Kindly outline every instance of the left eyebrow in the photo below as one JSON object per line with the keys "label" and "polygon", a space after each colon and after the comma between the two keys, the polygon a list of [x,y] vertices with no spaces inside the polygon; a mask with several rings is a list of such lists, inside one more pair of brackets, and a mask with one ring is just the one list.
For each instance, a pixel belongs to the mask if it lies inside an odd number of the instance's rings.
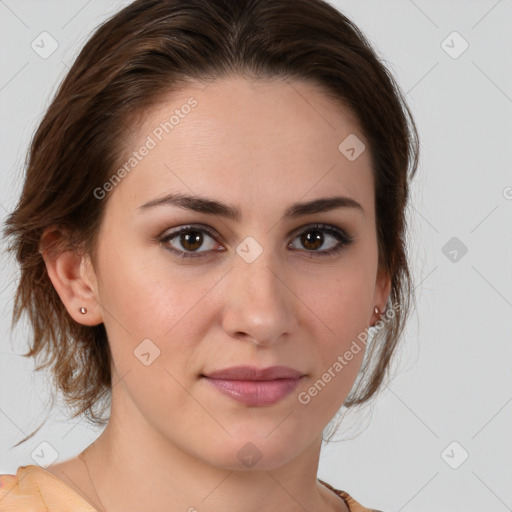
{"label": "left eyebrow", "polygon": [[365,215],[364,210],[360,203],[352,198],[345,196],[336,196],[328,198],[321,198],[305,202],[292,204],[285,212],[282,219],[291,219],[310,214],[320,213],[339,208],[351,208],[356,210]]}
{"label": "left eyebrow", "polygon": [[[179,193],[174,193],[150,201],[138,207],[139,212],[145,211],[156,206],[175,206],[184,209],[192,210],[201,213],[210,214],[228,218],[239,222],[241,218],[241,211],[237,207],[204,197],[195,196],[191,196]],[[305,202],[298,202],[293,204],[285,210],[282,219],[292,219],[311,214],[324,212],[339,208],[351,208],[359,211],[365,216],[365,212],[361,204],[352,198],[345,196],[333,196],[335,197],[320,198]]]}

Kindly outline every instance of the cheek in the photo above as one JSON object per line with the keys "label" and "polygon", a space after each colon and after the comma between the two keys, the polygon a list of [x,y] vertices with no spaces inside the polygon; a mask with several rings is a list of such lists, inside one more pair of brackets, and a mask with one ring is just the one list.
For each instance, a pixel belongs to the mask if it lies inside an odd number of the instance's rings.
{"label": "cheek", "polygon": [[341,284],[332,283],[324,288],[324,293],[311,297],[308,303],[316,315],[315,323],[317,327],[313,336],[314,356],[317,362],[314,366],[314,373],[301,389],[298,398],[298,402],[309,409],[311,415],[322,419],[334,416],[344,402],[354,383],[361,366],[366,348],[366,340],[368,325],[368,309],[371,302],[370,293],[363,298],[355,278],[353,287],[345,280],[345,286],[340,288]]}
{"label": "cheek", "polygon": [[193,286],[183,271],[164,266],[159,258],[148,262],[148,257],[142,257],[134,251],[126,250],[126,256],[117,258],[114,262],[105,257],[102,284],[107,293],[103,298],[105,325],[116,370],[130,395],[148,417],[171,417],[175,410],[188,410],[193,418],[197,413],[191,405],[190,398],[180,383],[187,387],[196,369],[190,356],[200,337],[200,325],[195,307],[206,292],[204,283]]}
{"label": "cheek", "polygon": [[117,323],[124,328],[124,333],[137,338],[144,337],[161,338],[192,310],[194,304],[198,302],[201,296],[201,290],[187,278],[187,274],[176,267],[165,265],[165,259],[159,253],[153,258],[149,251],[138,247],[130,248],[125,246],[127,251],[114,257],[113,250],[109,255],[108,246],[104,248],[104,258],[102,262],[101,299],[106,311],[105,322],[109,324]]}
{"label": "cheek", "polygon": [[308,314],[315,326],[312,336],[315,354],[318,364],[315,365],[315,374],[305,389],[304,401],[299,403],[311,401],[312,407],[329,414],[335,414],[351,389],[361,366],[366,347],[366,339],[373,302],[374,284],[372,280],[374,261],[370,258],[365,259],[353,254],[342,262],[335,272],[329,272],[317,277],[313,284],[307,277],[301,280],[299,295],[308,307]]}
{"label": "cheek", "polygon": [[[105,292],[101,297],[104,313],[104,321],[112,353],[118,372],[122,375],[129,371],[139,372],[144,367],[137,357],[150,352],[146,359],[158,361],[150,368],[165,366],[173,374],[183,374],[188,377],[197,368],[186,368],[187,363],[193,364],[194,349],[205,336],[208,323],[211,318],[211,309],[204,298],[217,281],[204,275],[176,265],[166,265],[165,255],[158,255],[152,259],[141,250],[126,250],[126,254],[119,255],[114,259],[108,257],[108,247],[105,246],[102,271],[101,288]],[[163,374],[163,380],[169,379],[169,374]]]}
{"label": "cheek", "polygon": [[364,264],[355,257],[352,257],[332,271],[319,274],[313,279],[309,277],[302,277],[299,281],[298,295],[310,309],[320,327],[325,334],[322,338],[335,345],[343,344],[368,326],[369,314],[372,308],[375,284],[373,279],[374,269],[369,265]]}

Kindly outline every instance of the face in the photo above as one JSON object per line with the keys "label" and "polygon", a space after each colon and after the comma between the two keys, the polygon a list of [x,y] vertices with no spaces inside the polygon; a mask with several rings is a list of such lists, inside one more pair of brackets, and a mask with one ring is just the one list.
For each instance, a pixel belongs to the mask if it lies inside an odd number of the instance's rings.
{"label": "face", "polygon": [[[181,90],[150,112],[128,147],[128,156],[137,153],[118,184],[109,187],[105,216],[99,234],[99,249],[94,268],[95,294],[108,335],[116,375],[122,380],[113,388],[113,402],[128,404],[150,432],[191,455],[219,467],[241,468],[241,449],[261,455],[260,467],[269,469],[284,465],[320,438],[322,431],[343,403],[354,382],[364,354],[364,345],[348,359],[344,355],[372,321],[374,305],[385,306],[388,280],[379,273],[372,170],[368,145],[353,116],[310,83],[272,80],[252,82],[234,76]],[[216,379],[213,373],[236,366],[248,366],[260,369],[283,365],[297,372],[261,375],[259,384],[250,374],[232,374]],[[338,148],[347,137],[355,135],[367,148],[357,157]],[[182,195],[181,204],[163,198]]]}

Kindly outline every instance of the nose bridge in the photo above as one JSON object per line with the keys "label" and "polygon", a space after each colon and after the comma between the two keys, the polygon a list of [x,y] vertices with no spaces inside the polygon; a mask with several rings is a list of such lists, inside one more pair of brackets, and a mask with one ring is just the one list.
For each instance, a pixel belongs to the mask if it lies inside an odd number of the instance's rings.
{"label": "nose bridge", "polygon": [[259,344],[267,344],[275,342],[282,338],[284,334],[292,332],[295,324],[295,313],[294,296],[284,283],[286,279],[283,273],[283,266],[279,264],[278,257],[269,249],[265,249],[253,240],[247,239],[238,246],[233,268],[230,274],[230,282],[228,288],[228,308],[224,316],[224,328],[233,336],[244,334]]}
{"label": "nose bridge", "polygon": [[259,258],[249,264],[243,260],[237,262],[236,278],[240,281],[243,290],[256,298],[278,300],[277,296],[283,290],[279,290],[279,273],[276,269],[275,258],[268,254],[257,257]]}
{"label": "nose bridge", "polygon": [[248,236],[236,247],[235,268],[236,278],[242,280],[246,288],[251,288],[255,287],[255,291],[264,291],[276,286],[275,282],[277,273],[275,269],[279,268],[278,256],[270,246],[270,237],[266,237],[264,242],[261,236],[257,236],[261,244],[252,236]]}

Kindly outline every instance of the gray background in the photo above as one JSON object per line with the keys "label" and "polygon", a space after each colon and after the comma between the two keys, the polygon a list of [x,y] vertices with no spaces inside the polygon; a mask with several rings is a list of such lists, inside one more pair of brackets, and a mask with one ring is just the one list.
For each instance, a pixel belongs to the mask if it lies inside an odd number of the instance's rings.
{"label": "gray background", "polygon": [[[511,61],[512,39],[512,0],[435,1],[419,0],[340,0],[333,3],[363,30],[398,78],[418,124],[422,145],[420,168],[412,189],[412,205],[409,212],[410,254],[419,305],[406,331],[392,380],[372,406],[346,418],[336,439],[322,450],[319,477],[348,492],[365,505],[389,511],[421,512],[500,511],[512,510],[512,371],[512,143],[512,82]],[[91,32],[100,22],[129,2],[70,0],[54,1],[0,0],[0,59],[1,159],[0,220],[13,208],[21,188],[23,163],[28,141],[58,83]],[[10,318],[18,269],[2,255],[1,268],[0,322],[3,334],[0,349],[0,473],[14,473],[19,465],[36,464],[30,454],[44,441],[54,446],[61,461],[75,456],[98,436],[101,430],[90,427],[84,421],[68,420],[61,406],[52,410],[45,426],[28,442],[13,450],[9,447],[41,423],[48,413],[49,383],[45,374],[33,372],[33,362],[18,355],[26,350],[27,323],[10,332]],[[30,45],[45,30],[59,43],[55,53],[42,59]],[[459,56],[466,40],[470,47]],[[449,35],[456,30],[463,39]]]}

